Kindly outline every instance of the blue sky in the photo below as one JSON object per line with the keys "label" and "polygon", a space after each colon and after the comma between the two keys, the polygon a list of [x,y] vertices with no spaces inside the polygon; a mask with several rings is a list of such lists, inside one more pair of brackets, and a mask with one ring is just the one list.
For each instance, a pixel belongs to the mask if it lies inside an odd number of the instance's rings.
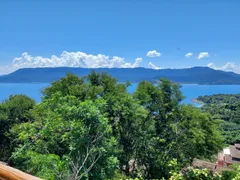
{"label": "blue sky", "polygon": [[[240,26],[239,22],[240,12],[240,0],[234,0],[158,0],[62,0],[37,0],[33,1],[25,0],[1,0],[0,5],[0,74],[7,73],[16,69],[24,67],[65,66],[98,67],[135,67],[139,66],[153,68],[180,68],[196,66],[209,66],[213,68],[240,73]],[[152,57],[146,56],[148,52],[156,49],[156,53],[152,52]],[[192,53],[192,56],[186,57],[186,53]],[[199,58],[201,52],[204,57]]]}

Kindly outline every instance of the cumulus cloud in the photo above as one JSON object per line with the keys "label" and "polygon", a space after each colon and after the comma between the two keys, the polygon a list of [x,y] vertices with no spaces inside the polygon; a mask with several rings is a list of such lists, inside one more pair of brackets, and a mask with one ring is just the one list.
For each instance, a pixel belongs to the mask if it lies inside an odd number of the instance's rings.
{"label": "cumulus cloud", "polygon": [[132,66],[133,68],[138,67],[139,67],[141,62],[142,62],[142,58],[136,58],[134,64]]}
{"label": "cumulus cloud", "polygon": [[148,67],[148,68],[157,70],[160,69],[162,69],[158,67],[151,62],[149,62]]}
{"label": "cumulus cloud", "polygon": [[13,60],[13,67],[18,69],[21,68],[47,67],[74,67],[93,68],[134,68],[139,66],[142,60],[142,58],[136,58],[134,63],[129,63],[125,62],[124,58],[116,56],[111,57],[101,54],[94,55],[90,54],[87,54],[83,52],[71,52],[63,51],[63,52],[59,57],[54,55],[49,58],[44,57],[40,56],[35,56],[35,57],[30,55],[26,52],[21,55],[21,57],[18,57]]}
{"label": "cumulus cloud", "polygon": [[17,70],[17,68],[10,66],[0,66],[0,75],[5,75],[10,73],[16,70]]}
{"label": "cumulus cloud", "polygon": [[149,51],[146,56],[151,57],[157,57],[161,56],[161,53],[160,53],[155,50],[151,50],[153,51]]}
{"label": "cumulus cloud", "polygon": [[189,58],[190,57],[194,54],[190,52],[186,54],[185,57]]}
{"label": "cumulus cloud", "polygon": [[206,66],[213,69],[217,69],[214,64],[215,63],[210,63]]}
{"label": "cumulus cloud", "polygon": [[209,53],[207,52],[202,52],[200,53],[199,54],[198,58],[199,60],[203,58],[209,57]]}
{"label": "cumulus cloud", "polygon": [[238,65],[233,62],[228,62],[224,65],[222,66],[217,66],[213,63],[209,63],[207,66],[213,69],[227,71],[234,72],[240,74],[240,65]]}
{"label": "cumulus cloud", "polygon": [[63,51],[61,55],[59,56],[52,55],[51,57],[33,56],[32,56],[26,52],[25,52],[19,57],[14,58],[11,66],[0,66],[0,75],[8,74],[18,69],[23,68],[49,67],[73,67],[94,68],[132,68],[139,67],[142,60],[140,57],[136,58],[134,63],[131,63],[125,62],[124,58],[116,56],[110,57],[106,55],[100,54],[95,55],[91,54],[87,54],[83,52],[71,52]]}

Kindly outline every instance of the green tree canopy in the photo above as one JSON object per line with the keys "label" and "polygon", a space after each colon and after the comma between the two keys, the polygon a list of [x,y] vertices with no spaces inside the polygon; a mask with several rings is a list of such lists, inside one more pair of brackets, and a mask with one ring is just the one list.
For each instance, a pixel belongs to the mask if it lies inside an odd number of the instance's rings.
{"label": "green tree canopy", "polygon": [[11,143],[11,139],[8,137],[9,131],[13,126],[21,123],[30,121],[31,120],[31,116],[29,111],[34,107],[35,103],[32,99],[24,95],[11,95],[10,97],[1,103],[0,104],[0,155],[0,160],[4,161],[8,161],[8,159],[11,155],[11,151],[14,149],[14,145],[15,144]]}
{"label": "green tree canopy", "polygon": [[[65,175],[76,179],[84,177],[88,178],[101,179],[105,177],[111,177],[118,166],[118,161],[116,157],[117,150],[116,148],[117,142],[112,135],[112,131],[105,114],[104,111],[106,104],[103,99],[96,100],[94,103],[89,100],[81,103],[75,96],[63,96],[61,93],[57,92],[50,98],[45,100],[34,109],[36,115],[34,123],[27,122],[13,128],[11,133],[16,134],[18,142],[23,145],[13,154],[12,158],[17,166],[44,178],[57,179],[59,175],[64,176]],[[53,167],[51,168],[42,169],[41,167],[45,167]],[[35,159],[38,163],[37,165],[34,159]],[[22,164],[26,164],[25,168]]]}
{"label": "green tree canopy", "polygon": [[[37,105],[33,105],[28,108],[24,117],[18,124],[10,127],[10,133],[17,147],[11,157],[11,161],[18,168],[46,179],[106,179],[116,177],[121,177],[121,173],[126,177],[141,177],[145,179],[151,179],[170,178],[172,168],[168,164],[177,158],[179,168],[189,165],[194,157],[209,158],[221,148],[222,140],[218,130],[219,126],[218,121],[214,120],[208,113],[203,113],[200,109],[190,106],[181,105],[183,97],[180,90],[180,86],[162,78],[157,85],[146,81],[140,82],[134,95],[127,92],[127,88],[131,83],[119,83],[108,74],[93,72],[87,76],[79,78],[75,75],[70,74],[53,83],[43,91],[43,101]],[[3,113],[2,117],[9,117]]]}

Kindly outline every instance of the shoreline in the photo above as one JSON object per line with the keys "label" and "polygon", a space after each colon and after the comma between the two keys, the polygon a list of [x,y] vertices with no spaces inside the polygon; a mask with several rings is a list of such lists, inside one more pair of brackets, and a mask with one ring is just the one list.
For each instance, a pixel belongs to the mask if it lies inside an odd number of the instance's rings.
{"label": "shoreline", "polygon": [[204,105],[205,104],[201,101],[197,100],[197,98],[193,98],[192,101],[193,102],[200,105],[198,106],[200,107]]}

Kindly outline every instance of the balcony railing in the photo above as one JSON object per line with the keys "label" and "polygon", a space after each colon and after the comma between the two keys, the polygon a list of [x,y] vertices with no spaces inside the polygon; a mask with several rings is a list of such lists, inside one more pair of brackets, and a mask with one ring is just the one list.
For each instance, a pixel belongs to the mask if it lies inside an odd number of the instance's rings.
{"label": "balcony railing", "polygon": [[1,163],[0,161],[0,179],[3,180],[43,180],[39,178],[38,178],[23,172],[19,170],[6,165],[5,163]]}

